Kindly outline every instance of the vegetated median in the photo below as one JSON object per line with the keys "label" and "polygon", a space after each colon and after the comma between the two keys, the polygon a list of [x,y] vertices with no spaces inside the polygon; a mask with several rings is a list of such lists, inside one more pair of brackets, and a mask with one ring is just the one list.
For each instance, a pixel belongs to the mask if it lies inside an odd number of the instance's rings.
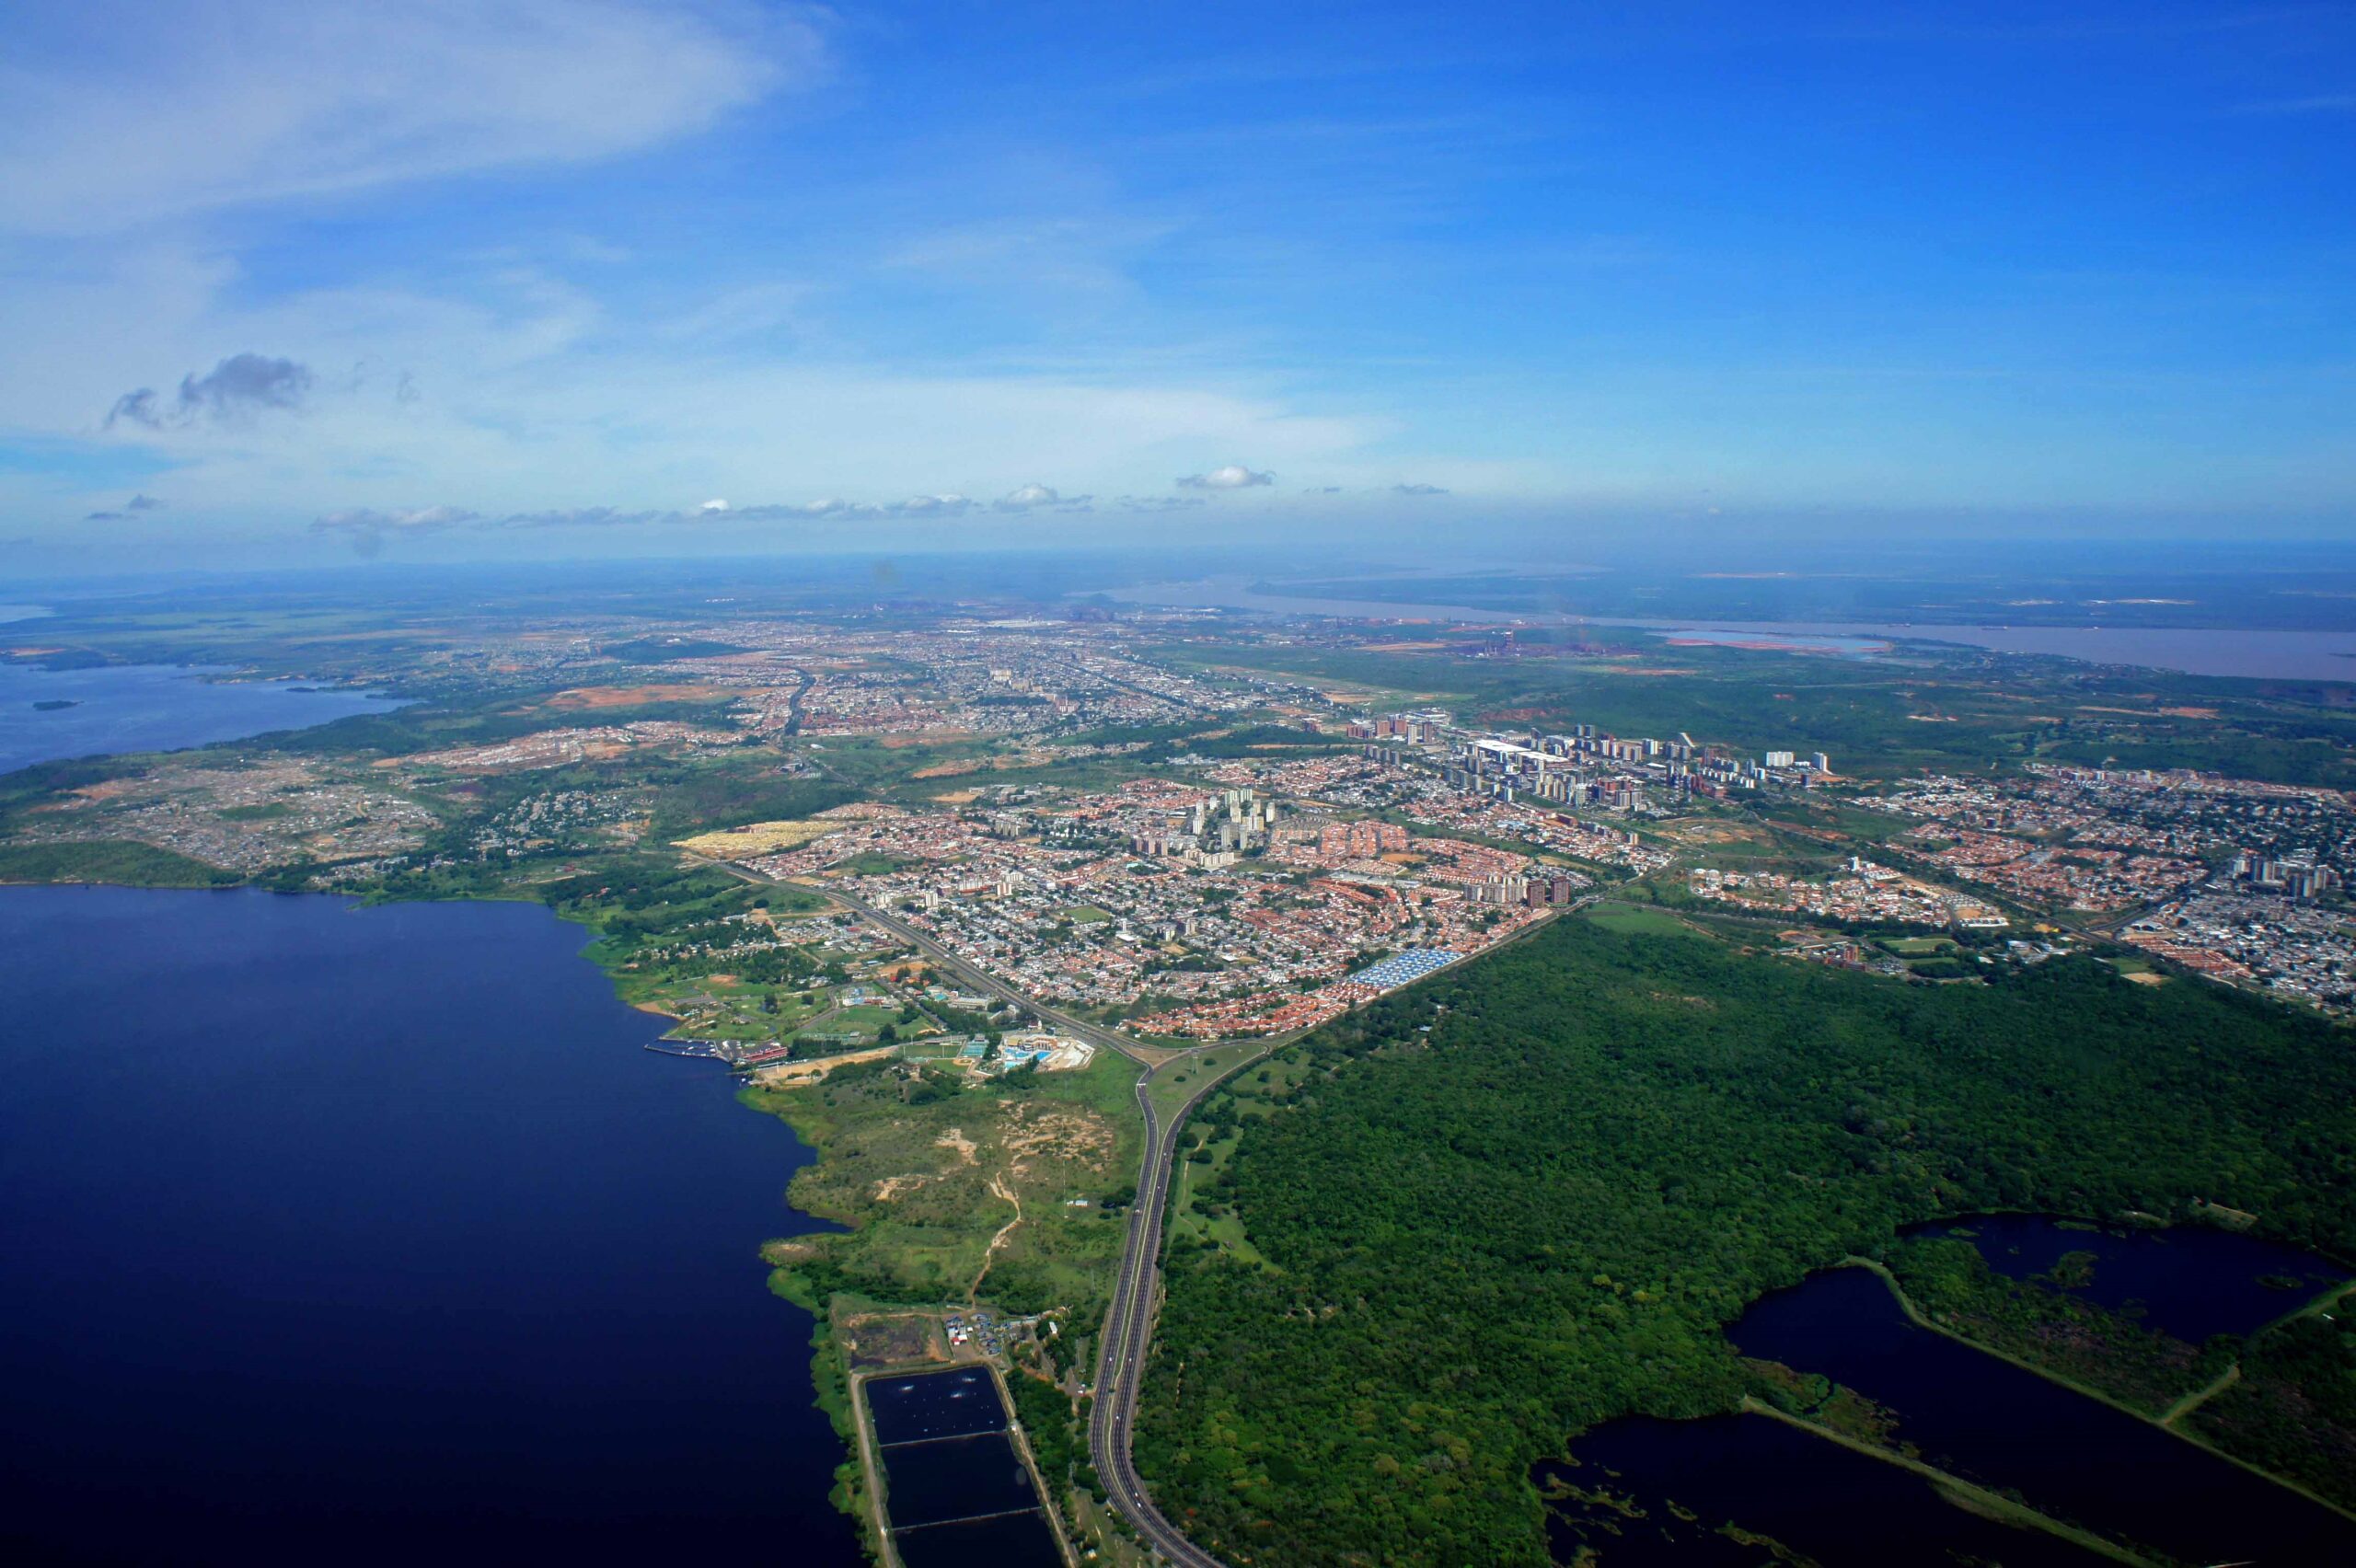
{"label": "vegetated median", "polygon": [[1249,1235],[1249,1253],[1202,1229],[1172,1242],[1168,1305],[1141,1412],[1138,1460],[1165,1509],[1207,1545],[1267,1564],[1373,1557],[1394,1562],[1544,1562],[1543,1512],[1528,1470],[1577,1432],[1623,1412],[1688,1416],[1738,1408],[1746,1371],[1719,1330],[1754,1298],[1851,1254],[1880,1254],[1911,1221],[1987,1210],[2028,1209],[2106,1219],[2134,1212],[2185,1218],[2200,1197],[2257,1214],[2271,1235],[2345,1258],[2356,1252],[2356,1181],[2343,1152],[2356,1141],[2356,1062],[2344,1032],[2280,1007],[2209,988],[2137,986],[2094,961],[2053,961],[1976,987],[1916,986],[1746,956],[1708,937],[1612,931],[1576,918],[1327,1028],[1207,1101],[1202,1113],[1235,1147],[1195,1190]]}

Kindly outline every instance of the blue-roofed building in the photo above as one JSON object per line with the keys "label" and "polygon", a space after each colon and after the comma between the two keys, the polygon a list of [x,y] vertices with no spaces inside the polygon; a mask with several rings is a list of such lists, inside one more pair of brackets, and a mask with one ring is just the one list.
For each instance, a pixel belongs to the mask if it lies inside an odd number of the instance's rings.
{"label": "blue-roofed building", "polygon": [[1416,948],[1405,950],[1347,976],[1348,981],[1381,990],[1395,988],[1432,973],[1454,962],[1461,955],[1454,950],[1436,948]]}

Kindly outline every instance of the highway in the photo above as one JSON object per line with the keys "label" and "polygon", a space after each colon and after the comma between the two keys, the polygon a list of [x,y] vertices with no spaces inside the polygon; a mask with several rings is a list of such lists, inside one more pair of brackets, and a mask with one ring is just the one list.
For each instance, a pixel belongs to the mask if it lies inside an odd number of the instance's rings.
{"label": "highway", "polygon": [[[1219,1560],[1188,1540],[1157,1508],[1132,1464],[1131,1435],[1160,1278],[1159,1261],[1165,1213],[1175,1165],[1176,1142],[1189,1113],[1220,1080],[1265,1053],[1272,1042],[1243,1053],[1225,1072],[1209,1072],[1166,1123],[1153,1103],[1150,1090],[1158,1072],[1184,1069],[1206,1045],[1166,1059],[1140,1075],[1135,1090],[1145,1128],[1142,1165],[1101,1345],[1089,1435],[1091,1458],[1115,1509],[1162,1558],[1181,1568],[1218,1568]],[[1111,1031],[1064,1015],[954,956],[916,927],[830,886],[825,894],[915,946],[941,966],[987,992],[1024,1008],[1058,1030],[1148,1065],[1134,1044]]]}
{"label": "highway", "polygon": [[[1134,1468],[1131,1447],[1138,1392],[1149,1345],[1164,1216],[1174,1168],[1176,1142],[1190,1110],[1228,1074],[1209,1073],[1165,1124],[1151,1101],[1150,1086],[1164,1065],[1140,1078],[1136,1091],[1147,1131],[1143,1166],[1100,1352],[1089,1435],[1091,1458],[1114,1508],[1163,1559],[1183,1568],[1218,1568],[1219,1560],[1188,1539],[1159,1511]],[[1264,1053],[1253,1051],[1239,1060],[1230,1073]]]}
{"label": "highway", "polygon": [[[1219,1568],[1219,1560],[1186,1538],[1157,1507],[1133,1466],[1132,1437],[1138,1391],[1150,1342],[1164,1219],[1175,1167],[1177,1141],[1189,1113],[1218,1083],[1295,1036],[1273,1037],[1242,1053],[1221,1071],[1208,1071],[1165,1122],[1153,1102],[1150,1090],[1160,1072],[1185,1070],[1210,1043],[1173,1055],[1148,1054],[1117,1032],[1071,1018],[956,957],[919,928],[835,887],[794,883],[820,893],[913,945],[941,967],[985,992],[1022,1007],[1059,1031],[1119,1054],[1145,1066],[1135,1089],[1145,1128],[1143,1161],[1100,1349],[1089,1435],[1090,1457],[1114,1508],[1161,1559],[1180,1568]],[[1547,918],[1582,907],[1601,895],[1600,890],[1551,913]],[[729,868],[750,880],[773,881],[742,867]],[[1508,939],[1519,941],[1546,922],[1542,919]]]}

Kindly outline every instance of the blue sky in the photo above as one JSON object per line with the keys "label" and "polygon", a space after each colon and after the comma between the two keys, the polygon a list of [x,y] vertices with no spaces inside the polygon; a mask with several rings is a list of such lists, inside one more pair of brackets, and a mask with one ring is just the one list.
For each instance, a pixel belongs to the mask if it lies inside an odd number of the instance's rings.
{"label": "blue sky", "polygon": [[816,548],[1332,538],[1444,552],[1580,552],[1610,533],[1982,527],[1995,534],[2338,536],[2356,516],[2356,10],[2349,5],[1242,6],[392,4],[15,6],[0,91],[0,542],[24,568],[498,556]]}

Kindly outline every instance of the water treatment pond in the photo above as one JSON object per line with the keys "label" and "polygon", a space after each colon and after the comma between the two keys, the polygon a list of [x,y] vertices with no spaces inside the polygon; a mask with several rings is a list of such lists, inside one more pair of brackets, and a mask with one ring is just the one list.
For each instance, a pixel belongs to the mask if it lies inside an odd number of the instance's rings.
{"label": "water treatment pond", "polygon": [[1015,1447],[1003,1400],[988,1370],[968,1366],[867,1381],[863,1389],[884,1472],[886,1507],[895,1546],[907,1568],[986,1562],[1053,1568],[1061,1559],[1028,1468]]}

